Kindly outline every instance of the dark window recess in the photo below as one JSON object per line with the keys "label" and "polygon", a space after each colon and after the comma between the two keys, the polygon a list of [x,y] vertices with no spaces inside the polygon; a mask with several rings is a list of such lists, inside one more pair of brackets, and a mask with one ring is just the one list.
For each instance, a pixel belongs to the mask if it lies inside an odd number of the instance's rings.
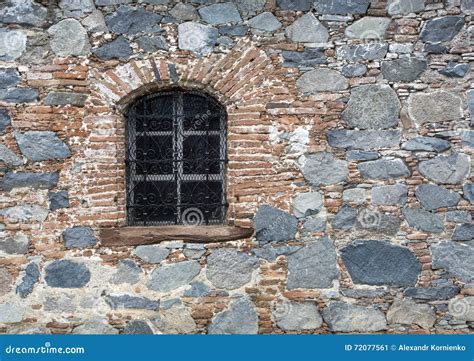
{"label": "dark window recess", "polygon": [[225,220],[227,208],[225,181],[227,159],[226,140],[227,116],[224,108],[215,100],[201,93],[178,90],[172,90],[151,95],[141,98],[132,105],[126,115],[126,131],[127,221],[129,225],[138,226],[148,225],[152,226],[177,224],[194,225],[223,224]]}

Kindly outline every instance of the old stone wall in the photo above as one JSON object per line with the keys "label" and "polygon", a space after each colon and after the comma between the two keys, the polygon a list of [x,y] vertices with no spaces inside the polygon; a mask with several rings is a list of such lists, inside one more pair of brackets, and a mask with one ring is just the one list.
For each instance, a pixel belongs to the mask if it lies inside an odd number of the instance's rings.
{"label": "old stone wall", "polygon": [[[0,333],[328,333],[353,332],[426,333],[469,333],[474,325],[474,243],[472,171],[474,95],[471,66],[474,59],[473,0],[315,0],[188,0],[62,0],[58,1],[8,0],[0,5],[0,186]],[[217,98],[228,111],[228,223],[256,229],[254,237],[240,241],[206,244],[173,241],[135,247],[102,247],[98,229],[125,226],[124,110],[135,98],[174,86],[200,90]]]}

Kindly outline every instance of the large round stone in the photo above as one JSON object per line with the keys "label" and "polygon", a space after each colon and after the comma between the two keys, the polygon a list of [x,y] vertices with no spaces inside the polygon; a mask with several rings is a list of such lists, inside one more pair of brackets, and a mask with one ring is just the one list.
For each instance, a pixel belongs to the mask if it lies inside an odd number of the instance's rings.
{"label": "large round stone", "polygon": [[284,330],[300,330],[315,329],[321,327],[322,323],[322,318],[315,303],[313,302],[303,302],[285,301],[281,303],[278,303],[272,313],[278,327]]}
{"label": "large round stone", "polygon": [[241,297],[231,303],[227,310],[217,314],[211,321],[209,328],[209,334],[256,334],[258,331],[258,316],[254,306],[250,300],[246,297]]}
{"label": "large round stone", "polygon": [[199,262],[195,261],[186,261],[159,267],[152,272],[151,277],[147,285],[149,289],[160,292],[167,292],[190,283],[199,273],[201,269]]}
{"label": "large round stone", "polygon": [[54,25],[49,28],[47,32],[51,35],[50,45],[55,54],[60,57],[75,56],[80,56],[87,55],[91,48],[87,32],[81,24],[80,22],[74,19],[65,19]]}
{"label": "large round stone", "polygon": [[416,189],[415,194],[416,197],[420,202],[424,209],[429,211],[434,210],[440,208],[451,207],[457,205],[461,197],[459,194],[448,190],[445,188],[436,185],[428,184],[422,184]]}
{"label": "large round stone", "polygon": [[80,288],[85,286],[90,281],[91,275],[89,269],[84,264],[67,260],[59,260],[53,262],[46,267],[45,272],[45,280],[48,286],[63,288]]}
{"label": "large round stone", "polygon": [[209,280],[214,286],[231,290],[234,289],[239,288],[251,281],[252,274],[259,266],[258,259],[243,252],[240,252],[234,249],[230,249],[220,248],[212,253],[207,259],[207,264],[206,275]]}
{"label": "large round stone", "polygon": [[395,324],[410,325],[415,324],[425,329],[430,329],[436,321],[436,316],[434,310],[429,305],[419,304],[410,299],[405,299],[403,300],[395,300],[395,301],[387,312],[387,319],[390,324]]}
{"label": "large round stone", "polygon": [[406,58],[401,58],[393,60],[383,62],[381,67],[383,76],[385,80],[392,81],[411,82],[415,80],[426,70],[427,66],[427,62],[425,59],[421,59],[413,57]]}
{"label": "large round stone", "polygon": [[365,307],[351,304],[339,301],[331,302],[323,311],[323,317],[328,325],[330,330],[334,332],[374,332],[383,330],[387,328],[386,320],[382,311],[372,307]]}
{"label": "large round stone", "polygon": [[415,124],[420,125],[426,123],[430,123],[448,121],[461,119],[463,115],[462,109],[463,105],[462,99],[455,93],[444,91],[435,91],[437,92],[425,93],[416,93],[409,96],[408,101],[408,114]]}
{"label": "large round stone", "polygon": [[371,85],[363,85],[353,89],[347,106],[342,115],[343,119],[353,128],[366,129],[384,129],[396,126],[398,122],[400,109],[400,104],[397,95],[393,89],[387,85],[379,85],[373,84]]}
{"label": "large round stone", "polygon": [[317,69],[305,73],[296,81],[296,85],[301,93],[313,94],[318,92],[329,91],[337,91],[347,89],[348,85],[348,80],[338,72],[334,70],[328,69]]}
{"label": "large round stone", "polygon": [[348,176],[348,165],[346,161],[337,159],[331,153],[325,152],[320,152],[308,155],[302,170],[305,179],[310,185],[315,186],[334,184],[342,182],[346,180]]}
{"label": "large round stone", "polygon": [[420,162],[418,166],[419,172],[426,178],[434,182],[442,184],[460,184],[469,175],[470,169],[470,158],[467,154],[454,153],[453,155],[447,156],[440,155],[432,159]]}

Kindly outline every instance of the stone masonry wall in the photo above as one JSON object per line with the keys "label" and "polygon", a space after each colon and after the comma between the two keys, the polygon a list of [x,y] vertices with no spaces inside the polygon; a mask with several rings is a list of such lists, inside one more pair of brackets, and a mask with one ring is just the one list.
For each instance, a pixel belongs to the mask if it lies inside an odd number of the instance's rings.
{"label": "stone masonry wall", "polygon": [[[344,332],[419,333],[469,333],[474,325],[474,226],[472,222],[474,191],[472,171],[474,95],[471,66],[474,59],[473,0],[237,0],[225,2],[210,0],[63,0],[57,1],[7,0],[0,4],[0,322],[0,333],[335,333]],[[148,246],[108,248],[101,246],[98,229],[125,226],[124,110],[135,98],[174,86],[201,90],[217,98],[228,111],[228,224],[255,228],[255,237],[237,242],[192,245],[179,240]]]}

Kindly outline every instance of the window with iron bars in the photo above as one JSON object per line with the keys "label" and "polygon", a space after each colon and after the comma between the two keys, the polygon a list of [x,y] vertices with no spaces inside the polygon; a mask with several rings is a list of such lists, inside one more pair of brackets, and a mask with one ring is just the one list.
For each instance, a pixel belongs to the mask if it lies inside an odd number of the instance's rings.
{"label": "window with iron bars", "polygon": [[132,104],[126,114],[126,142],[127,214],[127,222],[129,226],[190,225],[200,225],[221,224],[225,222],[227,207],[226,195],[227,135],[227,115],[224,107],[213,98],[203,93],[178,89],[152,94],[139,99]]}

